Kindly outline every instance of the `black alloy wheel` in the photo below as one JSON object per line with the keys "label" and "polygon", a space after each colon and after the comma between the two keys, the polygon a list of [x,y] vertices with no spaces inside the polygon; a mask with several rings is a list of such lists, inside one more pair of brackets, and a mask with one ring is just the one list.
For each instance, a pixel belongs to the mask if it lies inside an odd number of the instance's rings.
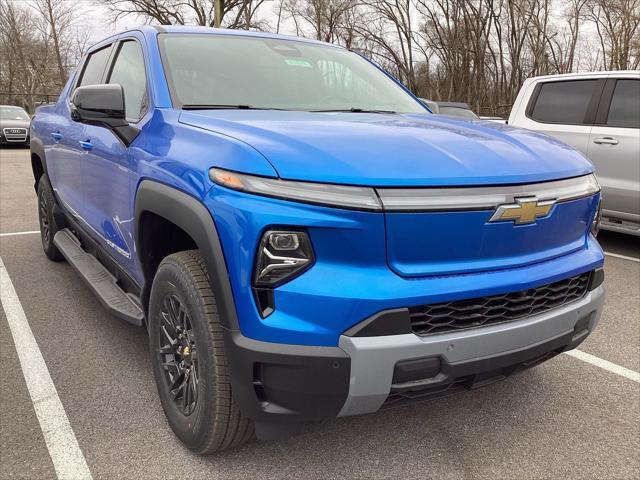
{"label": "black alloy wheel", "polygon": [[161,325],[158,334],[160,338],[158,353],[167,386],[174,402],[180,411],[186,416],[191,415],[195,409],[198,399],[198,381],[199,383],[197,348],[194,333],[189,315],[180,299],[175,294],[168,294],[164,297],[160,311]]}
{"label": "black alloy wheel", "polygon": [[162,259],[154,276],[149,301],[148,327],[151,362],[161,404],[170,427],[181,441],[192,450],[200,454],[209,454],[238,446],[250,440],[254,432],[253,424],[239,409],[234,397],[229,368],[229,360],[226,353],[223,338],[225,334],[219,318],[217,305],[204,259],[198,250],[191,250],[174,253]]}

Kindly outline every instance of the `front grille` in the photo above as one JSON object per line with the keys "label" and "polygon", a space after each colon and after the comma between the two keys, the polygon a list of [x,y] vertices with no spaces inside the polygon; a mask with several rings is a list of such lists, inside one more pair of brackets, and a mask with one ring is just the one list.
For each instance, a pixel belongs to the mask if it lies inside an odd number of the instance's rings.
{"label": "front grille", "polygon": [[7,141],[12,142],[12,141],[17,142],[26,142],[28,130],[24,128],[6,128],[2,130]]}
{"label": "front grille", "polygon": [[457,331],[511,321],[542,313],[580,299],[585,295],[588,289],[591,272],[587,272],[567,279],[531,289],[499,295],[413,307],[409,309],[412,331],[419,335],[427,335]]}

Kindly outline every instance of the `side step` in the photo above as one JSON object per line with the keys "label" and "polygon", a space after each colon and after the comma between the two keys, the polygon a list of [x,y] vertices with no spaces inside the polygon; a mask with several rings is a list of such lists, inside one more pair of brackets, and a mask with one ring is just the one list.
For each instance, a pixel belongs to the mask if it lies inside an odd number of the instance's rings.
{"label": "side step", "polygon": [[106,309],[114,315],[128,322],[142,327],[144,316],[142,309],[133,297],[123,291],[117,284],[117,279],[92,255],[83,250],[77,237],[66,228],[56,233],[53,241],[62,254],[93,291]]}

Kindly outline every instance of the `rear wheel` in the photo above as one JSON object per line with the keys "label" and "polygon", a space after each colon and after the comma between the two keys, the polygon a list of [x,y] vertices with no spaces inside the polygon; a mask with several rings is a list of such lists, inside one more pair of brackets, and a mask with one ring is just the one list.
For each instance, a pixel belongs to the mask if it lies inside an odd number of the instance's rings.
{"label": "rear wheel", "polygon": [[53,211],[55,203],[53,192],[46,174],[40,176],[38,184],[38,213],[41,237],[42,244],[44,252],[49,259],[54,261],[58,261],[62,259],[62,255],[53,242],[53,238],[59,229],[58,228]]}
{"label": "rear wheel", "polygon": [[152,285],[149,309],[149,334],[152,365],[161,402],[169,424],[176,435],[190,448],[199,454],[209,454],[239,445],[249,440],[253,434],[253,424],[241,414],[233,399],[228,367],[214,294],[211,289],[204,262],[198,251],[186,251],[170,255],[161,262]]}

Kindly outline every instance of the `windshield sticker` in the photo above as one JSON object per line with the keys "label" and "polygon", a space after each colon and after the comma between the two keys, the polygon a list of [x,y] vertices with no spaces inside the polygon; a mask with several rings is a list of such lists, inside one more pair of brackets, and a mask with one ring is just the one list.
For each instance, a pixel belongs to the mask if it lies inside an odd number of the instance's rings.
{"label": "windshield sticker", "polygon": [[306,68],[313,68],[310,62],[306,61],[307,60],[291,59],[285,59],[285,62],[290,66]]}

